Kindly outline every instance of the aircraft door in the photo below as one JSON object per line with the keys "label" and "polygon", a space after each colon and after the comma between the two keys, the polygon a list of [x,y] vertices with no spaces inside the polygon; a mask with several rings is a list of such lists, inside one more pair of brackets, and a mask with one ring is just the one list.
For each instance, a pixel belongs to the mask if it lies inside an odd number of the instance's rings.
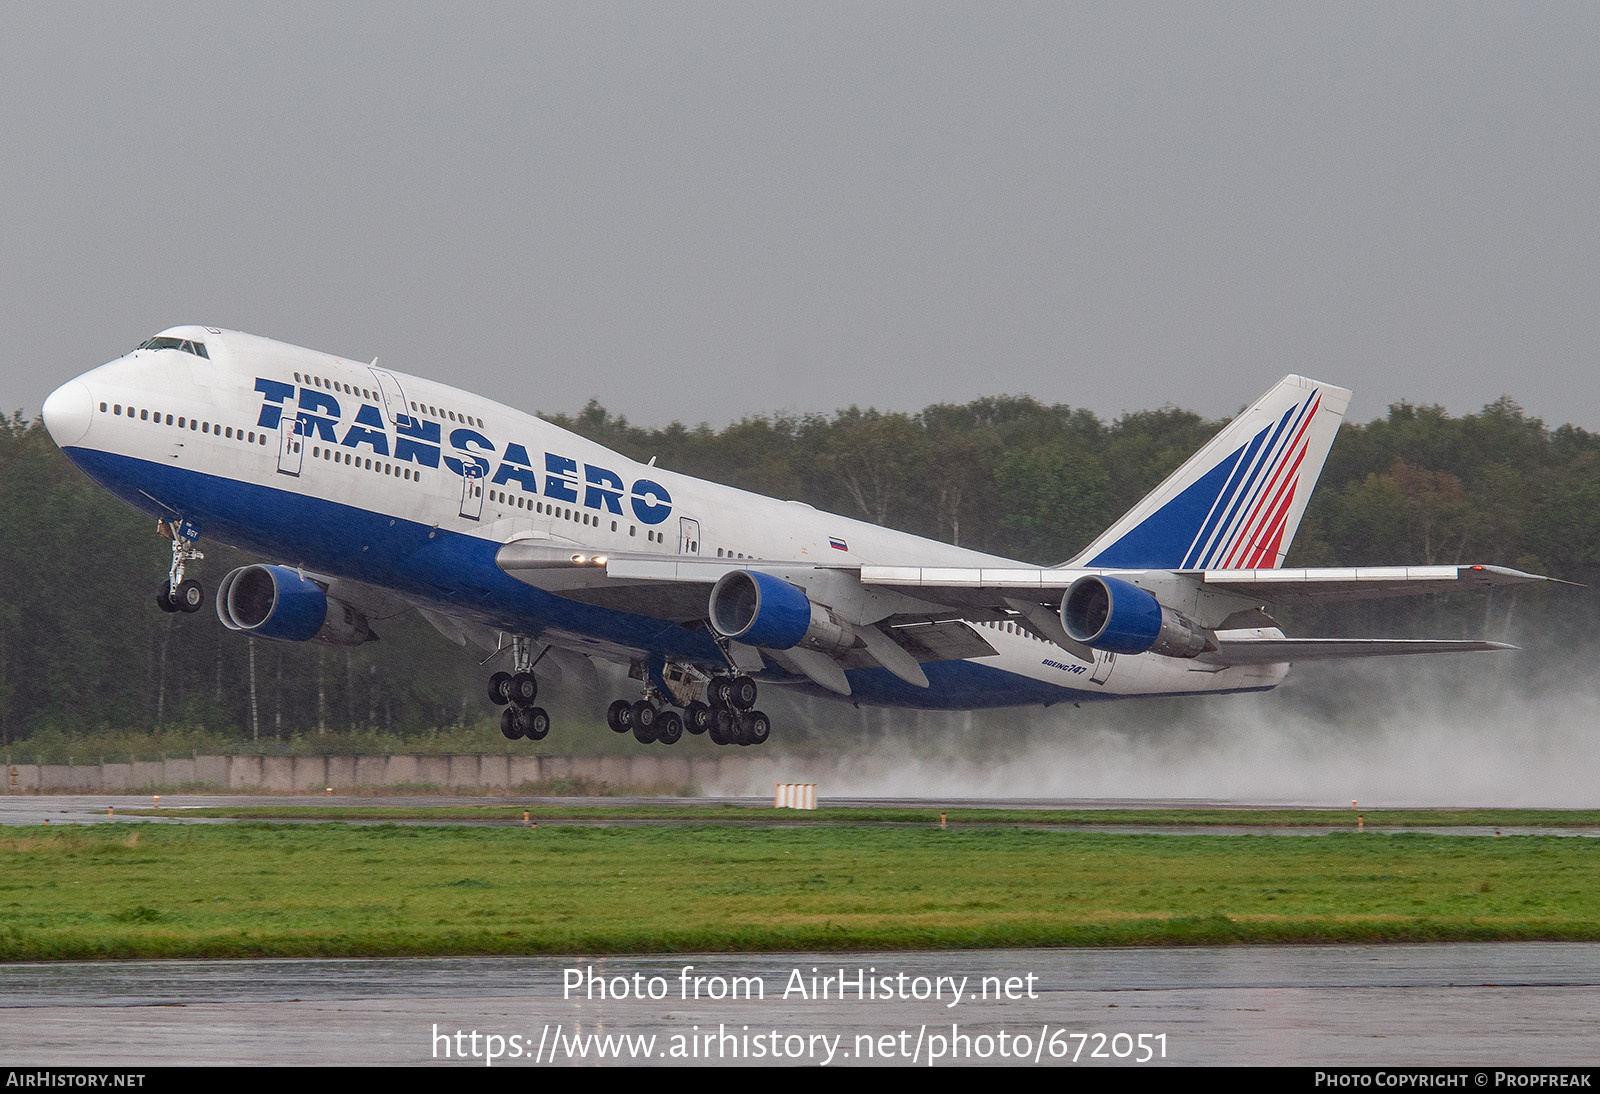
{"label": "aircraft door", "polygon": [[1095,667],[1089,681],[1096,684],[1104,684],[1113,671],[1117,654],[1104,651],[1097,651]]}
{"label": "aircraft door", "polygon": [[699,555],[700,532],[697,520],[685,517],[680,517],[680,531],[679,554]]}
{"label": "aircraft door", "polygon": [[393,424],[401,424],[403,418],[408,425],[410,418],[407,402],[402,389],[397,379],[386,371],[373,367],[369,370],[377,380],[389,422]]}
{"label": "aircraft door", "polygon": [[475,463],[467,463],[464,469],[463,488],[460,515],[466,518],[477,520],[481,519],[484,498],[481,471]]}
{"label": "aircraft door", "polygon": [[293,476],[300,476],[304,459],[302,425],[297,416],[284,415],[280,419],[280,440],[277,472]]}

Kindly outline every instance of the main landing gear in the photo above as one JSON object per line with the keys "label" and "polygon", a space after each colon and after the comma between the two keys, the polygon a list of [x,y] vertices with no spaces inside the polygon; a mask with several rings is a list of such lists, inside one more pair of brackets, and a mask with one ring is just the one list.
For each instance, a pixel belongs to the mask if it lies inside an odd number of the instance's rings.
{"label": "main landing gear", "polygon": [[204,588],[198,581],[183,577],[187,563],[200,560],[205,556],[193,546],[198,537],[198,529],[183,520],[158,522],[158,533],[172,541],[172,557],[168,581],[159,588],[155,596],[156,605],[165,613],[196,613],[204,606],[206,599]]}
{"label": "main landing gear", "polygon": [[631,732],[640,743],[677,744],[685,730],[692,734],[706,734],[717,745],[748,745],[764,743],[770,737],[771,723],[766,714],[753,708],[757,697],[757,685],[750,677],[741,675],[736,677],[713,677],[705,686],[706,703],[696,698],[684,703],[682,716],[672,709],[660,710],[661,693],[653,686],[644,698],[636,702],[618,698],[607,710],[607,725],[617,733]]}
{"label": "main landing gear", "polygon": [[488,696],[492,702],[505,708],[501,716],[501,732],[508,739],[542,740],[549,734],[550,718],[545,709],[534,705],[538,692],[537,680],[532,671],[533,663],[529,639],[515,635],[512,646],[513,672],[497,671],[489,678]]}

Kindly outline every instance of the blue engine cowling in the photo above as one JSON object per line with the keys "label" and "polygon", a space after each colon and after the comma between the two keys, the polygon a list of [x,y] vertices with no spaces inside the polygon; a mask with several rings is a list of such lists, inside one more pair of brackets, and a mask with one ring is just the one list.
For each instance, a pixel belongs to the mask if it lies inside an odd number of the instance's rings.
{"label": "blue engine cowling", "polygon": [[782,650],[792,648],[805,639],[812,626],[812,605],[804,592],[787,581],[759,571],[738,570],[724,574],[713,588],[709,602],[710,621],[714,629],[724,638],[735,639],[750,645]]}
{"label": "blue engine cowling", "polygon": [[1173,609],[1163,606],[1151,593],[1121,578],[1091,575],[1078,578],[1063,596],[1060,612],[1062,625],[1070,637],[1092,648],[1118,654],[1155,653],[1190,659],[1217,647],[1215,635]]}
{"label": "blue engine cowling", "polygon": [[1134,654],[1146,652],[1153,646],[1160,633],[1162,620],[1162,607],[1153,595],[1122,579],[1098,576],[1084,576],[1074,582],[1063,597],[1061,609],[1062,625],[1070,637],[1095,649],[1117,653]]}
{"label": "blue engine cowling", "polygon": [[233,570],[221,582],[215,600],[218,617],[226,627],[252,636],[284,641],[316,640],[341,645],[356,645],[374,638],[365,618],[348,605],[329,597],[323,587],[289,567],[257,564]]}

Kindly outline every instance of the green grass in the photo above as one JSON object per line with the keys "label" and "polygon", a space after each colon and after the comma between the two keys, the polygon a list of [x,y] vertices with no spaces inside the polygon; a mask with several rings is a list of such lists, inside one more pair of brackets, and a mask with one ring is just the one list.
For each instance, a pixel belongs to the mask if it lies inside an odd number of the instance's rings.
{"label": "green grass", "polygon": [[344,820],[519,821],[527,808],[537,820],[679,820],[793,824],[823,822],[906,824],[936,823],[943,812],[950,824],[1179,827],[1356,827],[1358,815],[1368,827],[1600,827],[1600,810],[1480,809],[1432,809],[1353,811],[1332,809],[1010,809],[867,807],[825,807],[812,811],[781,810],[749,805],[682,806],[676,805],[582,806],[543,803],[514,805],[499,802],[472,806],[390,806],[274,805],[124,810],[134,816],[237,818],[241,819]]}
{"label": "green grass", "polygon": [[573,953],[1292,942],[1358,942],[1517,939],[1600,939],[1600,841],[1554,837],[1465,838],[1416,834],[1342,833],[1318,837],[1138,835],[996,827],[821,826],[779,829],[708,825],[580,828],[293,825],[244,824],[224,826],[88,826],[7,829],[0,839],[0,959]]}

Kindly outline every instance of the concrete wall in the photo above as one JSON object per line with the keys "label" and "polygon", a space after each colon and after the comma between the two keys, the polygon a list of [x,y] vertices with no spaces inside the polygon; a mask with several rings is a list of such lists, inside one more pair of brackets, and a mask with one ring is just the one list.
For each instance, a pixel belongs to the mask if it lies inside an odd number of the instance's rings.
{"label": "concrete wall", "polygon": [[202,756],[169,760],[60,765],[8,764],[0,781],[0,793],[79,791],[137,791],[152,788],[206,785],[221,788],[296,791],[427,784],[443,787],[513,789],[524,784],[570,780],[620,787],[698,787],[704,790],[731,785],[762,785],[762,772],[772,761],[727,750],[728,755],[689,756],[662,749],[628,756],[590,757],[520,755],[269,756]]}

